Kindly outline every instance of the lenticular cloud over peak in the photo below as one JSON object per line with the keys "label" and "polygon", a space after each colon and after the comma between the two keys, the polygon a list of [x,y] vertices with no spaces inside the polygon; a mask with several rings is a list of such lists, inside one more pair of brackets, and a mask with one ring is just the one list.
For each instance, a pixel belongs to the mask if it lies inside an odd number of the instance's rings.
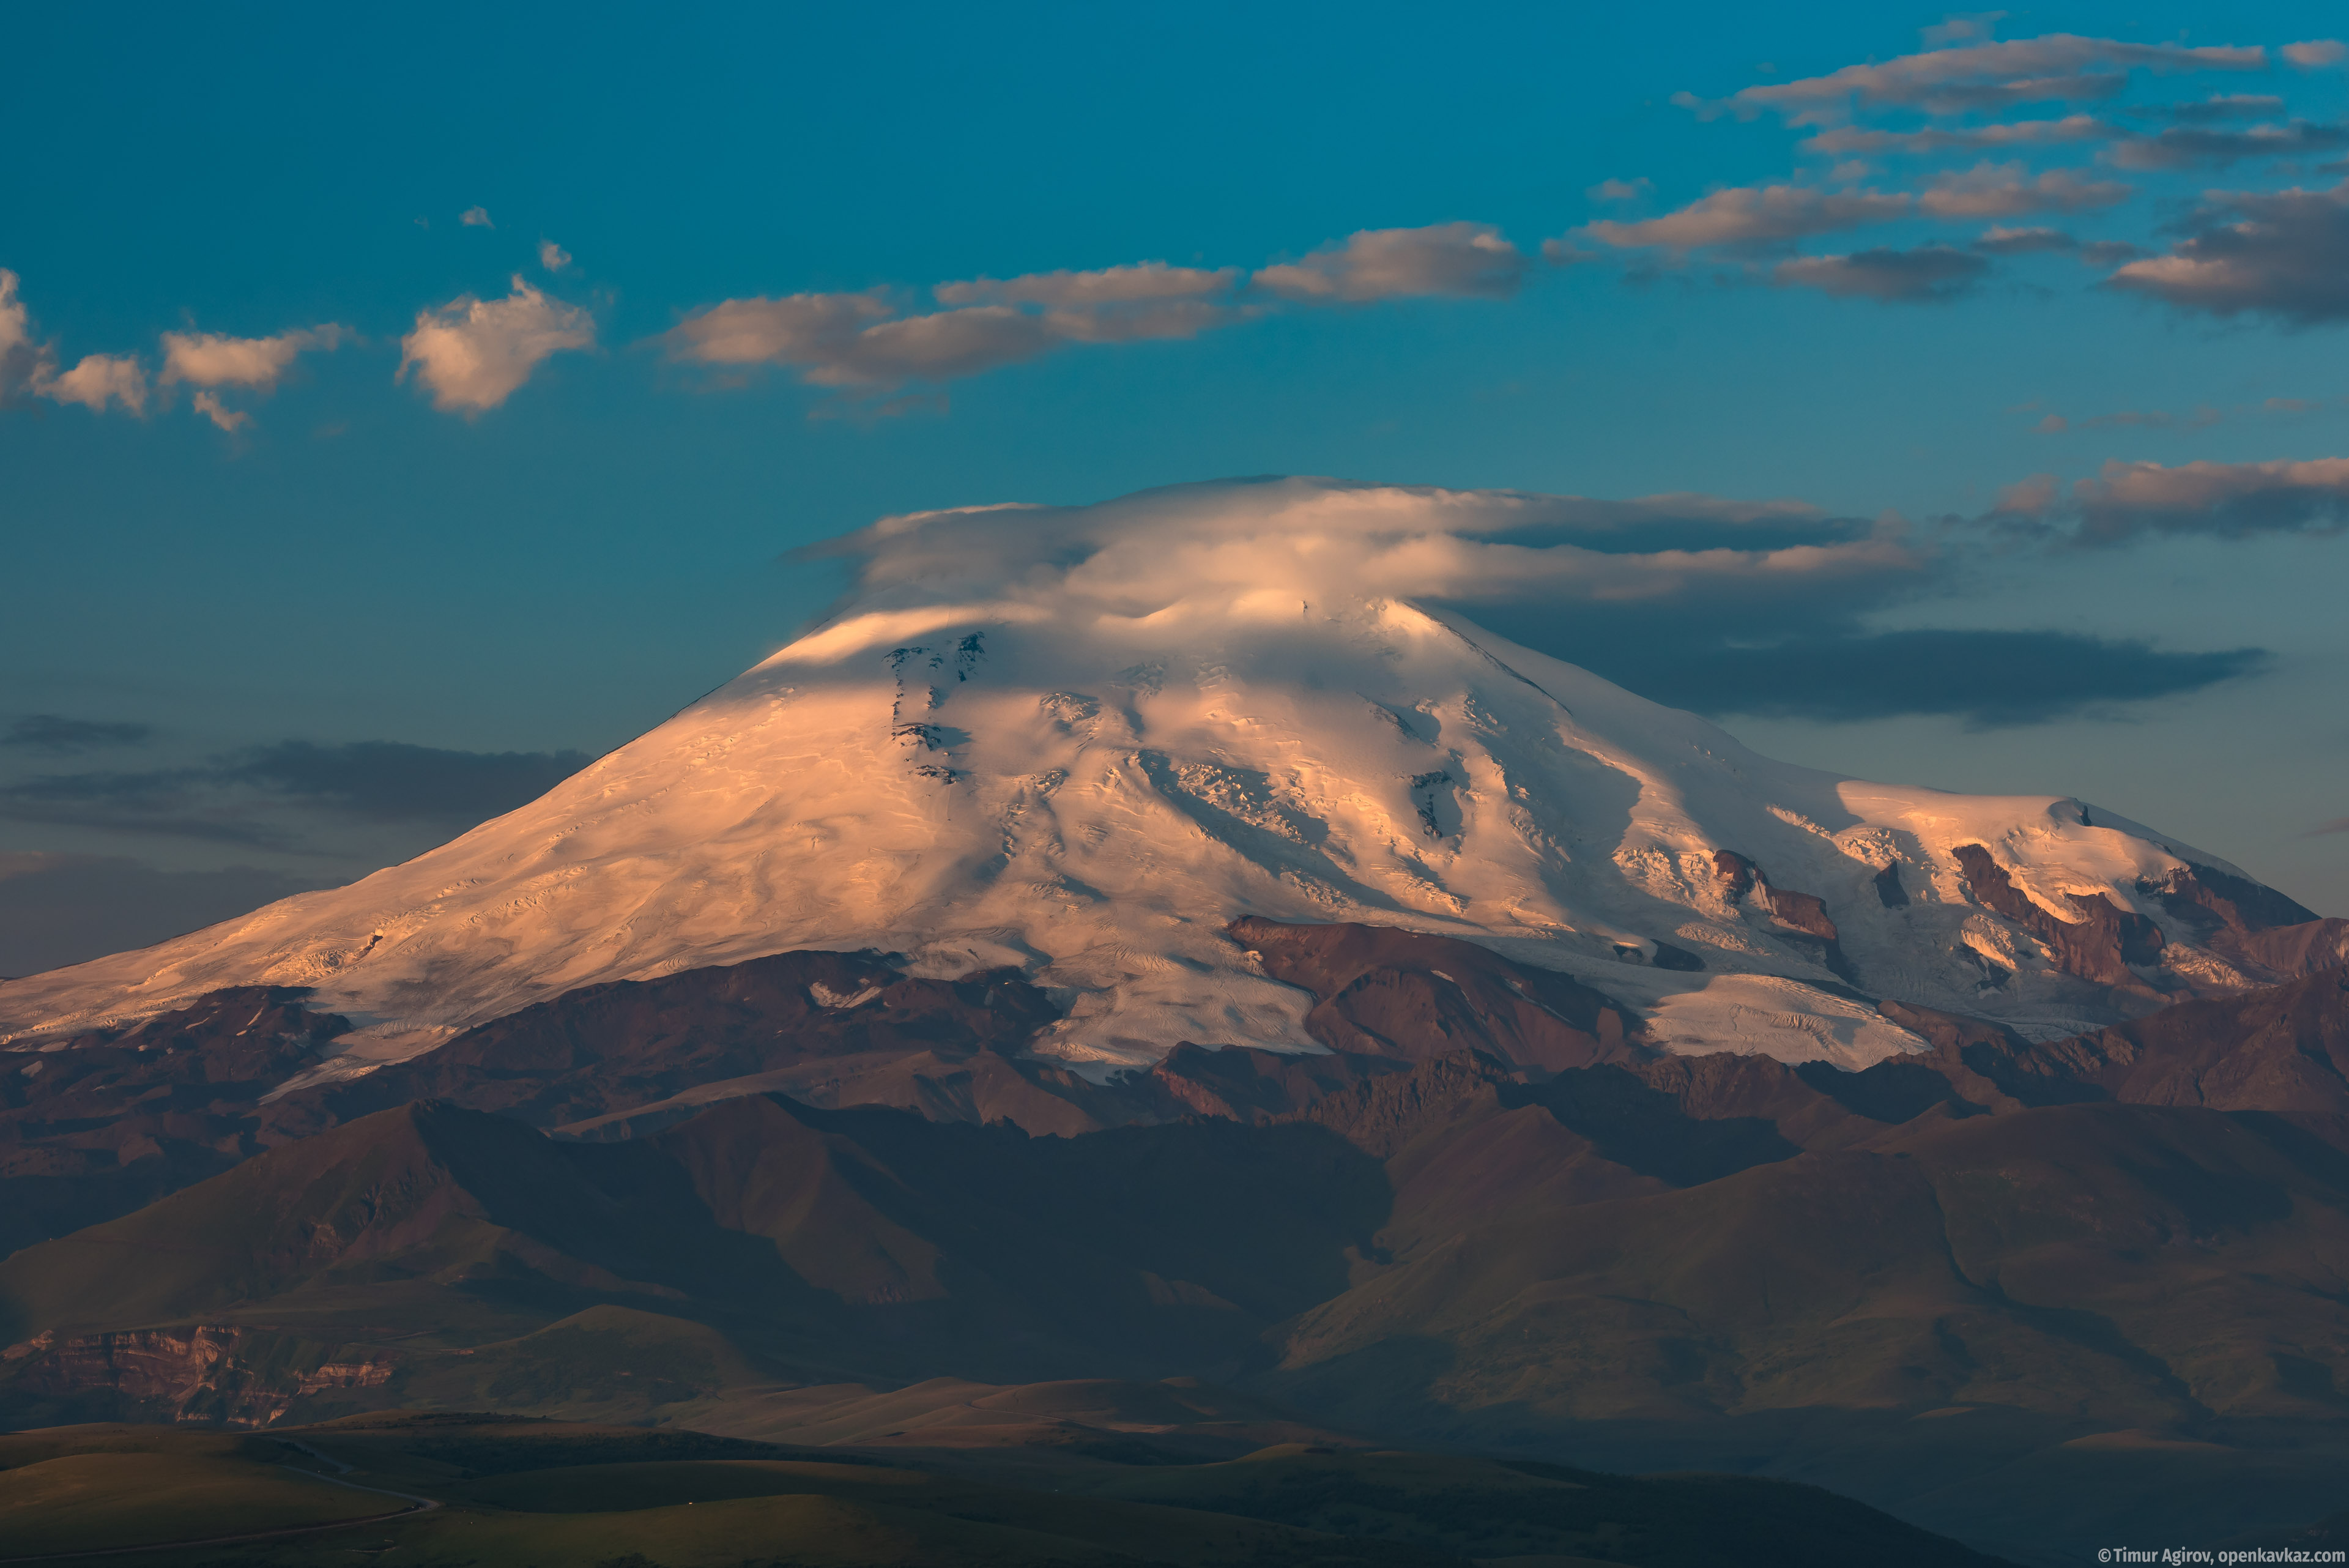
{"label": "lenticular cloud over peak", "polygon": [[[2153,995],[2137,971],[2092,942],[2025,949],[1978,900],[2069,912],[2108,899],[2139,961],[2161,949],[2145,891],[2225,864],[2066,798],[1971,797],[1863,783],[1763,759],[1718,729],[1485,628],[1479,604],[1570,618],[1625,604],[1662,613],[1720,595],[1807,593],[1914,570],[1918,556],[1898,529],[1827,517],[1804,505],[1677,495],[1627,502],[1288,479],[1173,487],[1087,507],[990,506],[887,517],[827,547],[854,564],[854,587],[833,615],[750,671],[518,810],[348,888],[299,896],[176,941],[0,986],[0,1038],[37,1039],[236,984],[301,985],[361,1026],[313,1077],[357,1074],[567,990],[802,950],[874,950],[916,975],[1019,971],[1065,1009],[1031,1048],[1091,1074],[1147,1064],[1184,1039],[1313,1052],[1307,993],[1274,981],[1228,929],[1239,918],[1394,926],[1460,937],[1578,977],[1631,1009],[1658,1044],[1862,1064],[1924,1044],[1865,998],[1886,993],[2059,1034],[2127,1013]],[[2181,926],[2171,953],[2208,987],[2231,973]]]}
{"label": "lenticular cloud over peak", "polygon": [[1922,558],[1898,525],[1853,524],[1796,501],[1744,502],[1695,494],[1668,494],[1629,501],[1288,478],[1172,486],[1086,507],[1005,504],[892,516],[812,552],[858,561],[858,587],[843,610],[989,597],[1040,611],[1083,610],[1118,618],[1274,606],[1276,601],[1404,598],[1463,603],[1662,598],[1721,583],[1775,588],[1821,579],[1868,577],[1913,570]]}

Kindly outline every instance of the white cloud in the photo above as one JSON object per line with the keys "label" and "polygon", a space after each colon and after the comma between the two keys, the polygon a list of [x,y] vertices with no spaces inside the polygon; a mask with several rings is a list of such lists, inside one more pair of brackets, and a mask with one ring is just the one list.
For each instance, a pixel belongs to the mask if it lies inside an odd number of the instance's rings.
{"label": "white cloud", "polygon": [[46,355],[33,335],[29,310],[19,296],[20,278],[12,271],[0,267],[0,402],[33,381]]}
{"label": "white cloud", "polygon": [[251,422],[251,413],[228,410],[213,391],[201,390],[193,394],[192,404],[195,410],[208,418],[222,431],[233,433]]}
{"label": "white cloud", "polygon": [[1506,296],[1515,292],[1522,280],[1527,259],[1490,223],[1458,222],[1415,228],[1359,231],[1341,243],[1321,247],[1299,262],[1259,268],[1251,281],[1254,286],[1291,300],[1311,303],[1357,302],[1420,296]]}
{"label": "white cloud", "polygon": [[898,318],[868,327],[838,345],[805,374],[811,383],[832,386],[892,385],[909,379],[938,380],[968,376],[1036,357],[1054,346],[1056,335],[1042,317],[1006,306],[979,306]]}
{"label": "white cloud", "polygon": [[1930,46],[1940,47],[1988,40],[1994,36],[1996,24],[2009,16],[2005,10],[1997,10],[1977,13],[1950,15],[1940,23],[1920,29],[1921,41]]}
{"label": "white cloud", "polygon": [[[1151,262],[1090,271],[1063,271],[942,284],[930,291],[940,303],[955,306],[1031,306],[1043,307],[1040,317],[1044,337],[1072,342],[1099,343],[1191,337],[1256,313],[1227,303],[1243,275],[1238,268],[1202,269]],[[988,329],[1007,355],[1024,359],[1037,351],[1021,331],[999,327]],[[955,330],[975,332],[975,324],[965,324]],[[889,336],[876,327],[874,336]]]}
{"label": "white cloud", "polygon": [[1860,191],[1828,192],[1812,187],[1776,185],[1762,187],[1736,187],[1716,192],[1664,216],[1638,222],[1604,221],[1588,225],[1584,233],[1616,247],[1661,247],[1678,251],[1717,245],[1754,246],[1782,243],[1809,235],[1896,220],[1909,213],[1912,199],[1906,194]]}
{"label": "white cloud", "polygon": [[1108,343],[1150,339],[1185,339],[1264,314],[1264,306],[1231,306],[1205,300],[1168,300],[1129,306],[1047,311],[1042,318],[1052,335],[1071,342]]}
{"label": "white cloud", "polygon": [[272,389],[294,359],[306,350],[334,351],[347,335],[347,329],[331,323],[313,328],[291,331],[270,337],[241,338],[217,333],[164,333],[160,339],[164,351],[164,368],[159,382],[166,386],[181,382],[205,388],[233,386],[266,391]]}
{"label": "white cloud", "polygon": [[494,228],[494,223],[484,207],[477,205],[464,211],[459,217],[461,225]]}
{"label": "white cloud", "polygon": [[744,366],[766,363],[813,363],[833,356],[860,330],[894,314],[893,308],[876,291],[864,293],[800,294],[776,298],[759,297],[725,301],[687,317],[665,337],[670,357],[678,361],[719,366]]}
{"label": "white cloud", "polygon": [[98,414],[115,401],[135,415],[143,413],[149,390],[146,370],[135,358],[95,353],[82,358],[71,369],[61,374],[37,374],[34,389],[43,397],[62,403],[78,403]]}
{"label": "white cloud", "polygon": [[1974,242],[1973,248],[1989,254],[2010,254],[2057,251],[2077,251],[2080,247],[2079,241],[2069,233],[2047,227],[2010,227],[1992,225],[1982,232]]}
{"label": "white cloud", "polygon": [[54,348],[36,337],[29,309],[19,296],[20,279],[13,271],[0,268],[0,403],[27,392],[59,403],[80,404],[97,414],[118,403],[134,415],[143,413],[150,390],[146,369],[134,357],[102,354],[86,355],[69,370],[58,374]]}
{"label": "white cloud", "polygon": [[864,590],[895,587],[928,599],[1028,598],[1060,614],[1134,618],[1288,590],[1319,605],[1357,597],[1553,606],[1562,603],[1639,606],[1733,597],[1798,600],[1828,584],[1878,585],[1916,575],[1925,562],[1897,524],[1855,526],[1796,502],[1746,503],[1678,493],[1627,502],[1290,479],[1266,483],[1179,486],[1083,508],[962,509],[888,518],[823,550],[860,560]]}
{"label": "white cloud", "polygon": [[2076,114],[2058,119],[2020,121],[1961,128],[1930,128],[1909,131],[1892,131],[1846,126],[1822,130],[1798,145],[1800,151],[1816,155],[1878,154],[1918,155],[1953,151],[1978,150],[2102,140],[2119,134],[2113,127],[2091,115]]}
{"label": "white cloud", "polygon": [[729,300],[692,314],[664,336],[668,355],[675,361],[715,367],[773,364],[798,368],[802,381],[820,386],[864,388],[963,378],[1032,358],[1069,345],[1186,338],[1262,316],[1276,306],[1246,297],[1245,286],[1299,306],[1319,306],[1418,295],[1500,295],[1515,290],[1528,262],[1490,225],[1463,223],[1405,230],[1367,231],[1317,251],[1298,263],[1268,267],[1248,279],[1239,268],[1181,267],[1162,262],[947,282],[929,290],[945,310],[906,314],[886,290]]}
{"label": "white cloud", "polygon": [[1026,275],[1000,280],[986,277],[936,286],[931,292],[940,303],[950,306],[1006,303],[1061,307],[1087,307],[1195,298],[1231,292],[1241,275],[1238,268],[1206,269],[1172,266],[1163,262],[1148,262],[1091,271],[1061,271]]}
{"label": "white cloud", "polygon": [[587,311],[545,296],[516,274],[508,297],[487,301],[465,295],[438,308],[419,311],[414,329],[401,340],[403,358],[396,378],[405,378],[412,367],[438,410],[474,413],[499,406],[527,380],[538,364],[556,352],[589,348],[595,341],[595,322]]}
{"label": "white cloud", "polygon": [[2132,187],[2116,182],[2085,181],[2075,171],[2056,170],[2031,178],[2024,175],[2019,163],[1999,165],[1983,162],[1968,171],[1943,175],[1918,200],[1920,209],[1932,216],[1974,218],[2002,217],[2042,212],[2077,212],[2117,203],[2133,194]]}
{"label": "white cloud", "polygon": [[2096,478],[2077,483],[2072,499],[2081,514],[2083,543],[2113,544],[2142,533],[2196,533],[2238,537],[2259,533],[2296,532],[2338,533],[2349,527],[2349,458],[2232,463],[2198,462],[2169,468],[2152,462],[2107,462]]}
{"label": "white cloud", "polygon": [[1042,354],[1061,339],[1045,316],[1005,305],[974,306],[916,316],[895,317],[893,306],[875,293],[817,294],[727,301],[687,318],[665,337],[671,359],[711,366],[786,365],[802,368],[803,380],[824,387],[885,386],[910,379],[945,379],[971,375]]}
{"label": "white cloud", "polygon": [[543,238],[540,243],[538,253],[540,263],[543,268],[550,272],[560,272],[573,265],[573,257],[567,251],[552,240]]}
{"label": "white cloud", "polygon": [[1901,57],[1883,63],[1850,66],[1820,77],[1743,88],[1722,108],[1746,114],[1770,109],[1801,124],[1839,118],[1849,104],[1912,106],[1940,114],[2019,102],[2111,96],[2132,67],[2162,71],[2249,71],[2265,68],[2263,48],[2137,44],[2057,33],[2022,41],[1976,43]]}
{"label": "white cloud", "polygon": [[2317,69],[2338,64],[2345,57],[2349,57],[2349,47],[2338,40],[2326,39],[2295,43],[2283,46],[2279,52],[2287,62],[2302,69]]}

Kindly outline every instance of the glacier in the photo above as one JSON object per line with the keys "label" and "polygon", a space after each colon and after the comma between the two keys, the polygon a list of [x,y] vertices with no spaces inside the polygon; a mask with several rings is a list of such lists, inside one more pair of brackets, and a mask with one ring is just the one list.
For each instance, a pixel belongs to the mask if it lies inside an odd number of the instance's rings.
{"label": "glacier", "polygon": [[[0,1036],[21,1050],[239,984],[301,986],[357,1027],[309,1076],[356,1074],[569,989],[802,949],[877,950],[922,976],[1010,966],[1049,991],[1066,1014],[1033,1048],[1092,1075],[1147,1064],[1182,1040],[1318,1051],[1299,1024],[1309,997],[1268,979],[1224,928],[1237,916],[1396,925],[1484,943],[1519,961],[1562,970],[1624,1002],[1667,1050],[1737,1050],[1855,1067],[1924,1045],[1870,998],[1976,1014],[2048,1038],[2159,1006],[2169,992],[2250,984],[2148,891],[2198,867],[2242,878],[2228,863],[2067,796],[1978,796],[1865,782],[1764,759],[1714,724],[1489,633],[1454,607],[1475,574],[1558,572],[1559,553],[1509,545],[1507,532],[1568,504],[1552,498],[1298,479],[1175,487],[1086,507],[975,507],[885,519],[829,548],[853,564],[854,587],[822,623],[709,696],[527,805],[401,865],[158,945],[0,985]],[[1955,852],[1980,845],[2030,904],[2067,923],[2094,898],[2160,928],[2167,944],[2117,983],[2067,972],[2049,948],[1983,909]],[[1769,570],[1766,552],[1707,563],[1698,551],[1664,565],[1675,573]],[[1630,596],[1624,556],[1565,562]],[[1785,916],[1787,893],[1816,900],[1832,941]],[[1878,561],[1899,542],[1874,537],[1830,547]]]}

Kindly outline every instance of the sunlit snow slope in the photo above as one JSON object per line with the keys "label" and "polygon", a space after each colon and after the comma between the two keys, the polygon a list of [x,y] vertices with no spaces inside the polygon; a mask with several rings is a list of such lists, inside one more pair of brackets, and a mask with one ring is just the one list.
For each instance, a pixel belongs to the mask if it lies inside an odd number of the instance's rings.
{"label": "sunlit snow slope", "polygon": [[[829,622],[537,801],[404,865],[158,946],[0,986],[0,1027],[18,1040],[162,1007],[230,983],[301,984],[366,1025],[352,1067],[578,986],[804,948],[886,950],[928,975],[1011,964],[1061,992],[1070,1014],[1043,1049],[1082,1064],[1145,1063],[1180,1039],[1313,1049],[1299,1027],[1305,995],[1266,980],[1222,929],[1235,915],[1387,923],[1466,937],[1578,975],[1647,1015],[1652,1038],[1680,1050],[1739,1049],[1858,1064],[1920,1044],[1856,995],[1885,996],[2059,1032],[2139,1002],[2072,976],[1969,899],[1952,850],[1982,844],[2033,902],[2068,920],[2080,892],[2166,920],[2137,884],[2210,858],[2064,797],[1972,797],[1861,783],[1762,759],[1717,729],[1428,607],[1470,573],[1509,569],[1507,531],[1547,516],[1547,499],[1287,481],[1159,491],[1087,509],[996,508],[888,519],[845,542],[860,587]],[[1724,848],[1756,863],[1771,888],[1816,896],[1839,931],[1847,989],[1809,941],[1720,870]],[[2173,925],[2161,963],[2206,977],[2223,969]]]}

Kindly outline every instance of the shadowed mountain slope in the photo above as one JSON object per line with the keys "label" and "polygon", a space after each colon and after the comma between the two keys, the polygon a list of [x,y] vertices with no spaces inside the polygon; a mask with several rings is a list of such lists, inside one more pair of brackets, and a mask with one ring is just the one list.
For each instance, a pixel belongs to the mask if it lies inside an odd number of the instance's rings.
{"label": "shadowed mountain slope", "polygon": [[[1982,1107],[1910,1062],[1849,1075],[1733,1055],[1602,1063],[1536,1079],[1481,1053],[1455,1053],[1365,1077],[1277,1119],[1123,1127],[1062,1139],[873,1108],[825,1112],[767,1095],[720,1102],[667,1129],[616,1144],[560,1142],[511,1121],[433,1102],[378,1114],[272,1151],[139,1212],[0,1263],[0,1302],[12,1315],[0,1407],[26,1421],[215,1407],[233,1373],[250,1418],[521,1397],[553,1414],[721,1413],[764,1385],[1206,1375],[1260,1390],[1337,1426],[1586,1463],[1745,1469],[1820,1481],[1964,1537],[2021,1551],[2030,1530],[2109,1531],[2117,1517],[2045,1499],[1982,1522],[1993,1479],[2035,1454],[2051,1471],[2116,1462],[2110,1433],[2202,1458],[2197,1518],[2215,1530],[2322,1512],[2307,1467],[2339,1448],[2349,1407],[2339,1303],[2349,1292],[2349,1158],[2279,1113],[2085,1100]],[[188,1344],[183,1387],[154,1369],[166,1331]]]}

